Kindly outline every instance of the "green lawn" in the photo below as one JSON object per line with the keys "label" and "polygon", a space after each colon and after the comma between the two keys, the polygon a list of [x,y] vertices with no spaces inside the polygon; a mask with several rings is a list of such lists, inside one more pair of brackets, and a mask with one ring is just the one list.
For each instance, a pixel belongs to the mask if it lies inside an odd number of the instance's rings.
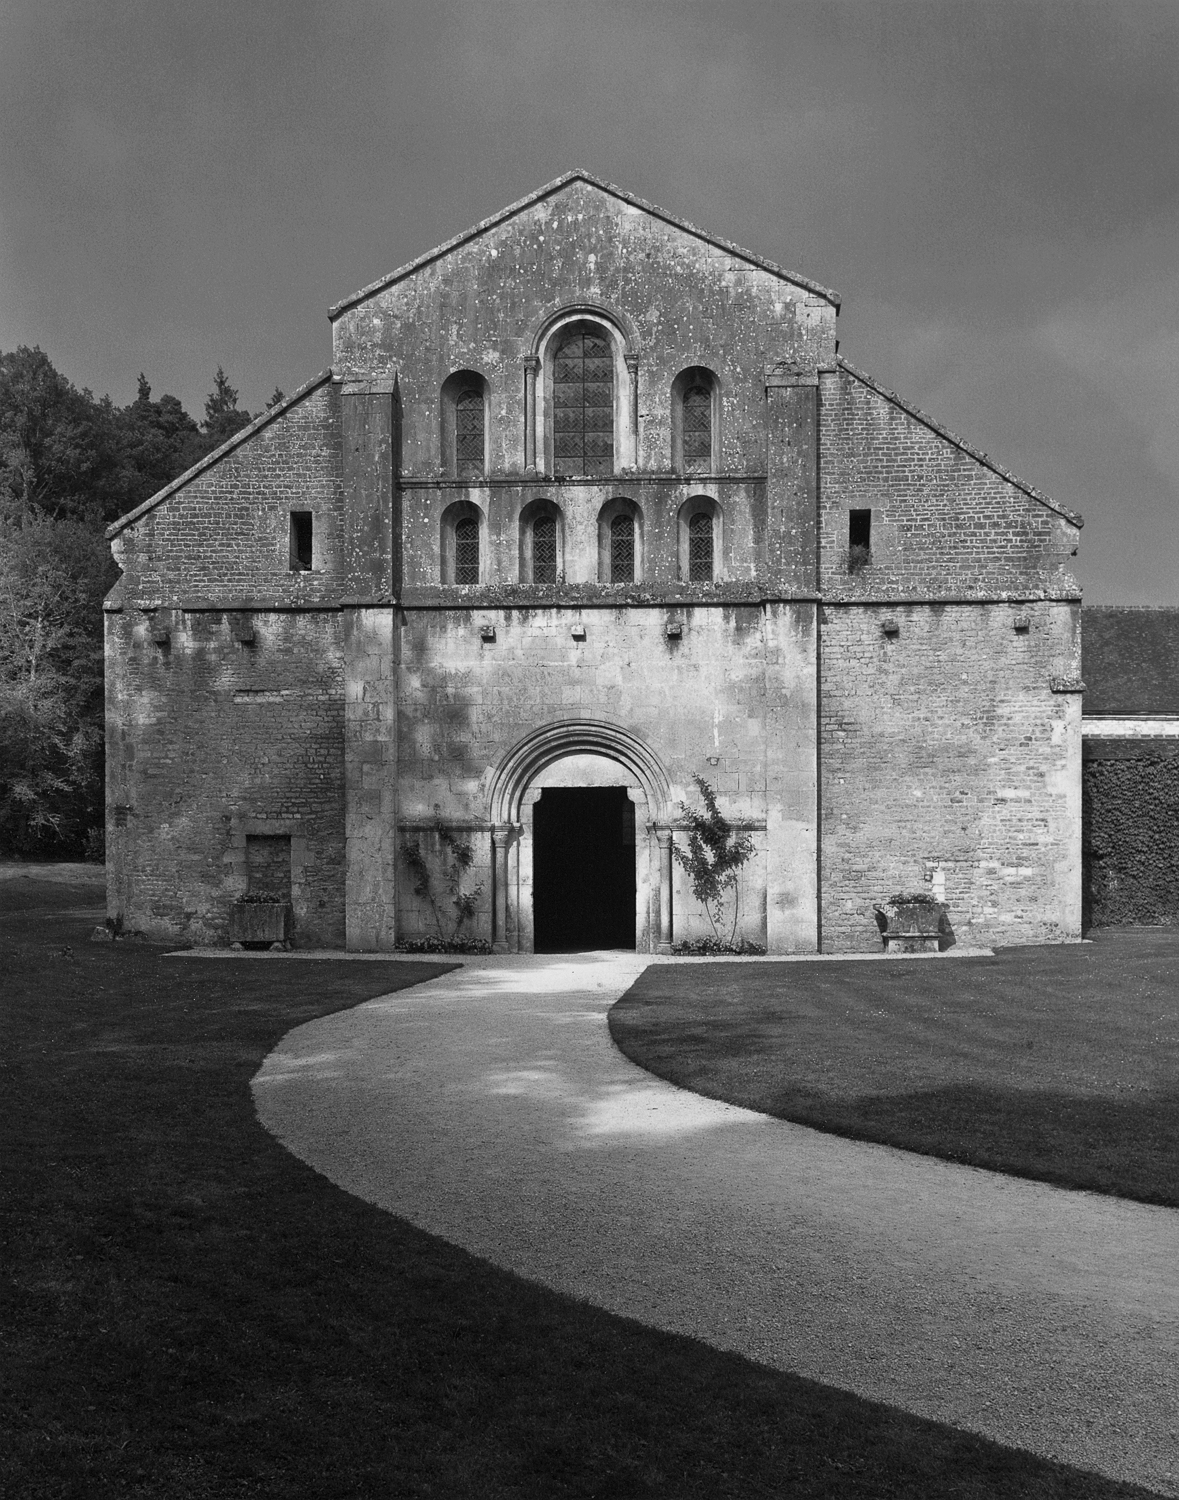
{"label": "green lawn", "polygon": [[645,1069],[693,1091],[832,1132],[1060,1184],[1179,1207],[1179,930],[1141,929],[1100,932],[1093,943],[999,951],[996,956],[947,960],[651,966],[610,1013],[611,1032],[622,1051]]}
{"label": "green lawn", "polygon": [[248,1084],[264,1055],[292,1025],[440,971],[440,965],[172,960],[153,948],[89,945],[84,890],[0,881],[3,1071],[0,1077],[0,1495],[13,1500],[179,1500],[452,1497],[812,1497],[1107,1497],[1145,1494],[617,1318],[522,1282],[347,1195],[288,1154],[256,1124]]}

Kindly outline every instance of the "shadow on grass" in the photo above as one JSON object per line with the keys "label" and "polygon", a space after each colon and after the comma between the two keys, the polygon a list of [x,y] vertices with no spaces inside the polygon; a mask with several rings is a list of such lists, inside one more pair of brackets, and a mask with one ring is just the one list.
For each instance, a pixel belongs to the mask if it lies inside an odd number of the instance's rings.
{"label": "shadow on grass", "polygon": [[[0,1259],[7,1277],[0,1327],[0,1493],[27,1500],[405,1496],[630,1497],[805,1496],[1115,1497],[1146,1494],[626,1321],[528,1284],[347,1195],[286,1152],[257,1125],[248,1086],[263,1057],[291,1026],[444,971],[447,965],[177,961],[155,949],[87,946],[85,923],[62,917],[0,927],[5,1048]],[[31,913],[53,902],[50,889],[27,906]]]}
{"label": "shadow on grass", "polygon": [[1179,1208],[1179,934],[1117,934],[1095,946],[1001,951],[996,959],[906,966],[900,963],[649,968],[610,1012],[608,1025],[619,1049],[642,1068],[694,1092],[826,1131],[1050,1183]]}

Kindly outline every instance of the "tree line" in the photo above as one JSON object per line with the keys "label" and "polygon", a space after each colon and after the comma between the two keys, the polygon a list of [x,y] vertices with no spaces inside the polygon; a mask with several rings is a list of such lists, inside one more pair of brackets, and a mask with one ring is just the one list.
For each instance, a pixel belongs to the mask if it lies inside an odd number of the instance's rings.
{"label": "tree line", "polygon": [[[73,385],[38,347],[0,353],[0,857],[56,858],[101,855],[104,806],[103,598],[118,577],[103,531],[109,523],[147,499],[247,425],[252,414],[238,406],[238,393],[219,366],[199,424],[171,394],[154,399],[146,376],[140,373],[136,399],[124,408]],[[267,408],[284,398],[277,389]]]}

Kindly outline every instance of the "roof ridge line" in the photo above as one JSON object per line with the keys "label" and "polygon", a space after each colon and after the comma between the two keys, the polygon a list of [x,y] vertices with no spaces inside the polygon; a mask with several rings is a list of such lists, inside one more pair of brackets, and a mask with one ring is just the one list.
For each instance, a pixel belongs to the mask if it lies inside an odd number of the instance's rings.
{"label": "roof ridge line", "polygon": [[988,455],[959,437],[920,409],[911,404],[852,364],[844,356],[836,354],[836,364],[862,383],[942,437],[1030,497],[1064,518],[1079,528],[1084,526],[1084,517],[1059,503],[1004,467]]}
{"label": "roof ridge line", "polygon": [[800,274],[793,272],[732,242],[721,238],[621,188],[582,169],[575,169],[555,179],[329,307],[328,315],[331,322],[356,305],[537,203],[574,181],[583,181],[677,228],[749,262],[794,285],[823,297],[838,310],[841,304],[840,294]]}
{"label": "roof ridge line", "polygon": [[332,368],[328,367],[270,408],[263,411],[246,426],[139,505],[110,524],[103,535],[110,541],[123,530],[258,432],[332,377]]}

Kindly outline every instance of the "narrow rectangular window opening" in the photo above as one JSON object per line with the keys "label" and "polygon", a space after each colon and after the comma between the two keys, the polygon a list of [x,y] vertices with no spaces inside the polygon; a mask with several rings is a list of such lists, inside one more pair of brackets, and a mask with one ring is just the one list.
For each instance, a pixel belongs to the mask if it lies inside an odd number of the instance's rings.
{"label": "narrow rectangular window opening", "polygon": [[871,527],[872,513],[871,509],[850,509],[849,514],[848,543],[848,573],[855,573],[868,564],[871,556]]}
{"label": "narrow rectangular window opening", "polygon": [[290,516],[290,560],[289,565],[291,571],[310,571],[312,567],[312,548],[313,526],[312,511],[291,511]]}

